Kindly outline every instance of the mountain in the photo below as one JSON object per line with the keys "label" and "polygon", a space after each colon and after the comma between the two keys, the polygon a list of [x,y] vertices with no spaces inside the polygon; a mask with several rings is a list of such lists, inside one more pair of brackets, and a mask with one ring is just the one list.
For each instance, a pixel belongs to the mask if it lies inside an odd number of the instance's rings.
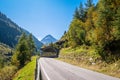
{"label": "mountain", "polygon": [[[15,45],[16,45],[21,34],[24,32],[27,34],[30,34],[27,30],[23,29],[20,27],[10,19],[8,18],[7,17],[7,16],[0,12],[0,42],[8,45],[11,47],[15,47]],[[34,36],[33,37],[34,41],[37,48],[38,49],[44,44],[42,43]]]}
{"label": "mountain", "polygon": [[41,41],[43,44],[47,45],[51,43],[53,43],[57,41],[57,39],[56,39],[52,36],[50,35],[48,35],[44,37]]}

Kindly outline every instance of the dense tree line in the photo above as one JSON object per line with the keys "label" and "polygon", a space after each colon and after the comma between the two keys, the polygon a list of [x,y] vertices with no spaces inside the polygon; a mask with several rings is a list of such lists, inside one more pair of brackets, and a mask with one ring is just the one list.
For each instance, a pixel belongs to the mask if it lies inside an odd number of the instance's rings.
{"label": "dense tree line", "polygon": [[85,45],[90,47],[94,47],[96,49],[96,53],[98,53],[104,58],[102,59],[107,59],[106,56],[112,55],[116,55],[116,57],[118,60],[120,56],[119,52],[120,52],[119,48],[120,50],[120,1],[118,0],[99,0],[99,2],[95,6],[92,1],[93,0],[87,0],[86,4],[85,2],[85,6],[84,8],[82,3],[80,3],[80,7],[76,8],[72,22],[71,22],[69,30],[66,32],[62,38],[62,40],[65,40],[64,47],[73,47]]}
{"label": "dense tree line", "polygon": [[15,65],[19,67],[20,67],[24,66],[27,62],[31,61],[31,56],[34,55],[35,51],[35,47],[36,49],[34,42],[32,38],[32,34],[31,33],[28,37],[25,33],[23,33],[20,38],[17,45],[16,46],[15,52],[12,58],[12,62],[14,66]]}

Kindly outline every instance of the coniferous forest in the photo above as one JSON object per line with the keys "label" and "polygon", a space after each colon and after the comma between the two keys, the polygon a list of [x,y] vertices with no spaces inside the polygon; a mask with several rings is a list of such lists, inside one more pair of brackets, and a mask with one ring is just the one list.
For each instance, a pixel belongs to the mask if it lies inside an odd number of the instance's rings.
{"label": "coniferous forest", "polygon": [[71,22],[69,30],[64,35],[62,38],[64,41],[65,39],[64,47],[73,47],[73,48],[78,46],[82,46],[84,45],[88,47],[93,47],[95,49],[96,53],[100,54],[105,61],[109,55],[113,55],[117,60],[120,58],[120,1],[118,0],[100,0],[95,6],[92,2],[92,0],[87,0],[86,4],[85,2],[85,6],[84,8],[82,3],[79,4],[81,5],[77,8],[76,8],[72,22]]}
{"label": "coniferous forest", "polygon": [[80,3],[80,6],[76,8],[74,14],[73,19],[70,24],[68,31],[65,31],[64,35],[62,37],[58,42],[63,45],[58,46],[59,44],[55,45],[56,46],[61,49],[60,52],[59,57],[64,61],[83,67],[98,71],[103,73],[118,77],[120,77],[119,71],[120,71],[120,29],[120,0],[99,0],[97,4],[93,4],[92,0],[87,0],[86,4]]}

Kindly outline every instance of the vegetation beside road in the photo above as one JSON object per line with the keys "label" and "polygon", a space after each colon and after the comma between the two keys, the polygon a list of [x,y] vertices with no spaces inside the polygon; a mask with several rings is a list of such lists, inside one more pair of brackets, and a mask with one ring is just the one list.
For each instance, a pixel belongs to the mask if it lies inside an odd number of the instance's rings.
{"label": "vegetation beside road", "polygon": [[[31,58],[34,54],[35,56],[36,51],[35,53],[35,47],[34,42],[32,38],[32,34],[31,33],[28,37],[25,33],[23,33],[20,38],[18,42],[18,44],[17,44],[15,49],[8,46],[6,44],[0,43],[0,80],[11,80],[13,76],[17,71],[18,70],[24,67],[27,63],[31,62]],[[35,64],[33,61],[31,64],[35,65]],[[35,72],[33,71],[35,70],[31,71],[31,72]],[[33,67],[34,69],[34,66],[30,66]],[[23,78],[22,80],[24,80]]]}
{"label": "vegetation beside road", "polygon": [[119,77],[120,79],[120,60],[115,61],[117,62],[111,63],[107,63],[104,61],[103,61],[101,56],[97,54],[94,53],[94,49],[88,49],[86,50],[84,45],[84,47],[82,46],[83,47],[79,47],[72,49],[74,48],[65,48],[60,51],[60,54],[58,59],[71,64],[82,67],[88,69],[96,71],[102,73],[116,77]]}
{"label": "vegetation beside road", "polygon": [[36,51],[35,53],[35,46],[32,36],[32,35],[31,33],[28,37],[25,33],[23,33],[20,38],[17,45],[16,46],[15,52],[13,56],[12,57],[12,64],[16,66],[19,70],[15,75],[14,79],[12,80],[34,80],[34,74],[35,76],[34,72],[35,74],[36,61],[36,57],[32,57],[34,54],[35,56]]}
{"label": "vegetation beside road", "polygon": [[6,66],[0,69],[0,80],[10,80],[15,73],[16,73],[17,69],[17,67],[10,65],[12,66]]}
{"label": "vegetation beside road", "polygon": [[7,45],[2,43],[0,43],[0,80],[7,80],[11,79],[12,76],[16,73],[17,69],[17,67],[13,65],[11,65],[11,61],[10,60],[13,53],[13,51],[11,50],[14,50]]}
{"label": "vegetation beside road", "polygon": [[97,4],[95,6],[92,1],[93,0],[87,0],[87,1],[84,6],[81,2],[80,5],[78,8],[76,8],[73,19],[70,24],[68,31],[65,31],[64,35],[62,37],[59,41],[58,47],[61,49],[60,54],[60,59],[64,60],[70,63],[78,65],[84,67],[101,72],[108,74],[113,76],[120,77],[120,1],[118,0],[99,0]]}
{"label": "vegetation beside road", "polygon": [[31,61],[31,56],[35,54],[35,46],[32,36],[32,35],[31,33],[28,37],[25,33],[23,33],[20,38],[17,45],[16,46],[14,55],[12,57],[12,64],[18,67],[19,68],[23,67],[24,65],[30,61]]}
{"label": "vegetation beside road", "polygon": [[36,60],[37,56],[33,56],[32,59],[32,61],[30,62],[18,71],[15,75],[13,79],[14,80],[34,80],[35,78],[35,74]]}

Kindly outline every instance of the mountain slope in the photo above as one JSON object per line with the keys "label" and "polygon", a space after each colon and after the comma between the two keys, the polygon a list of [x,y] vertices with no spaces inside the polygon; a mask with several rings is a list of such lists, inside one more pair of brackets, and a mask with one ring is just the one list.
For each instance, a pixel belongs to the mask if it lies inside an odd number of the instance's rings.
{"label": "mountain slope", "polygon": [[41,41],[42,43],[46,45],[52,43],[56,42],[58,40],[56,39],[52,36],[50,35],[48,35],[44,37]]}
{"label": "mountain slope", "polygon": [[[34,35],[33,37],[33,41],[34,39],[35,44],[39,50],[42,46],[44,44],[38,40]],[[23,33],[24,31],[28,36],[30,34],[27,30],[23,29]]]}
{"label": "mountain slope", "polygon": [[[6,17],[6,15],[4,15],[4,14],[0,12],[0,42],[1,42],[10,46],[11,47],[15,47],[15,46],[17,43],[19,38],[23,31],[24,32],[27,34],[31,34],[29,32],[21,28],[15,23],[13,21]],[[33,37],[34,41],[37,48],[38,49],[43,45],[34,35]]]}

